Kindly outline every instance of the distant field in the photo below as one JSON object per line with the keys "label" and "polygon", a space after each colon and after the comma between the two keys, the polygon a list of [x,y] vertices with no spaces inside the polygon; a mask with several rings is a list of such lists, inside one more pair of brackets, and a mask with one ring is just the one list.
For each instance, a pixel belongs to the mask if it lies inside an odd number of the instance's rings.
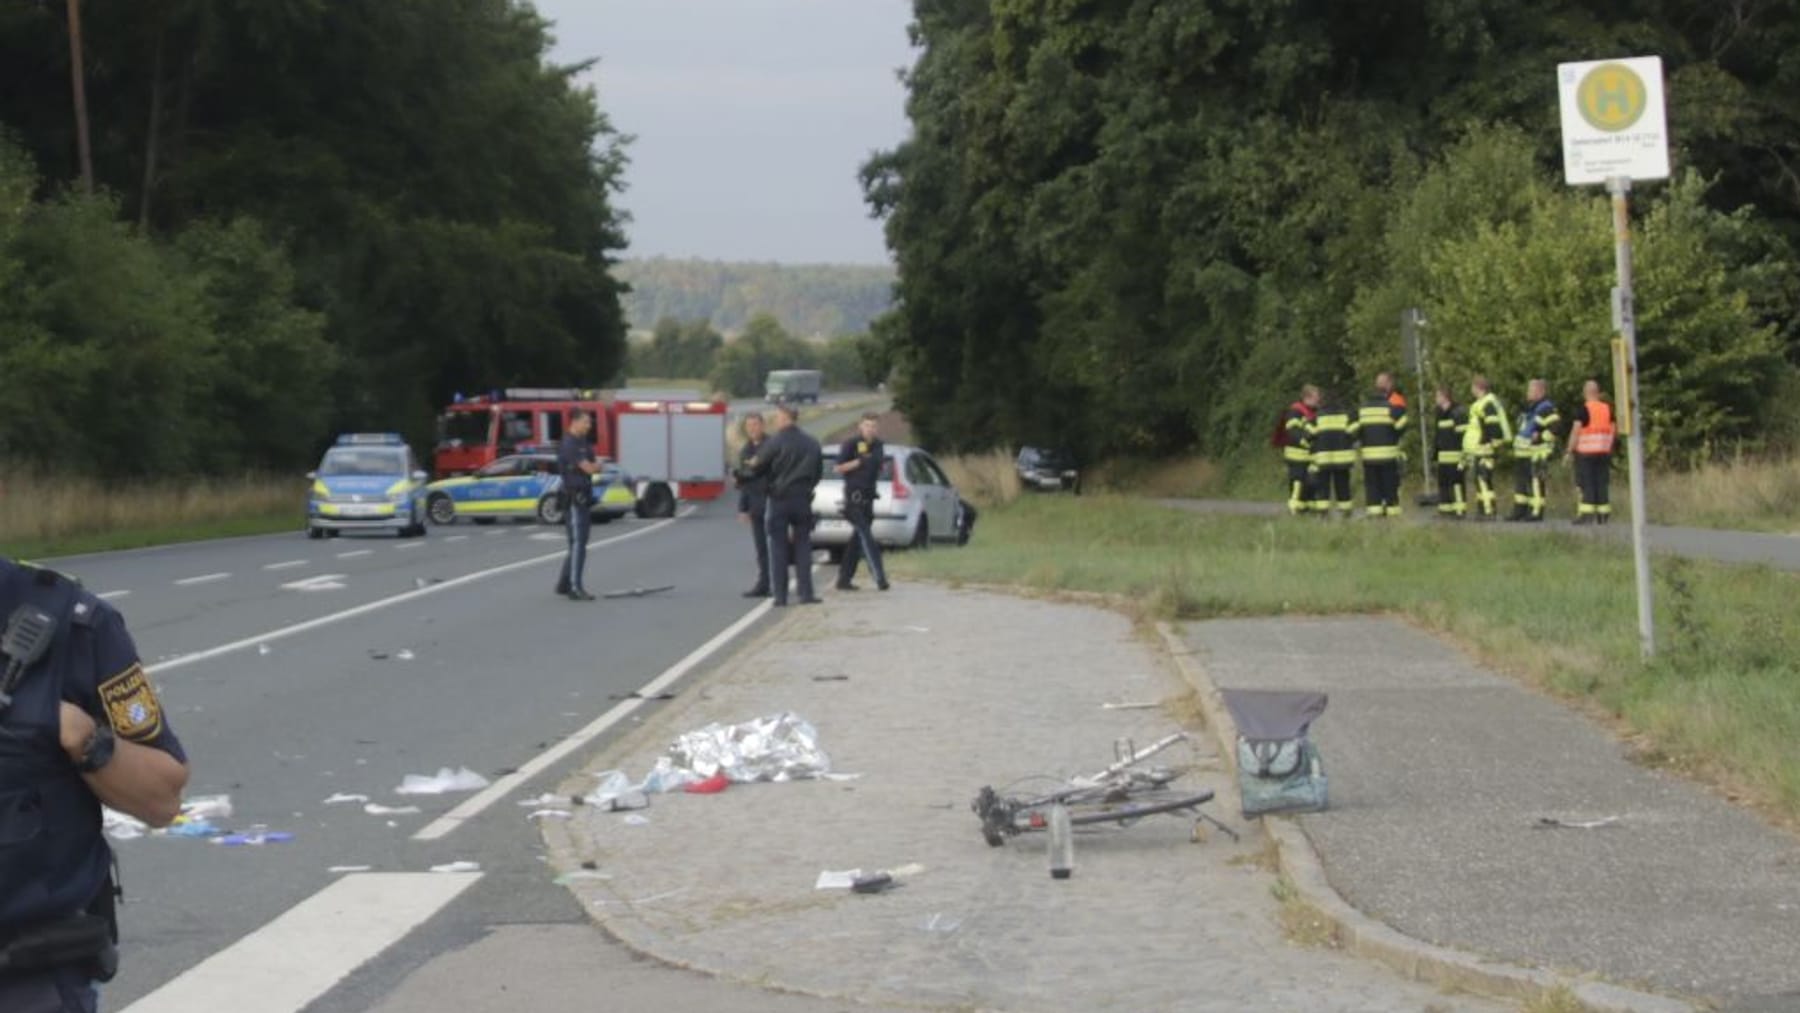
{"label": "distant field", "polygon": [[159,483],[104,483],[89,479],[13,476],[0,483],[0,555],[26,559],[137,547],[183,541],[301,529],[307,483],[297,477],[252,476]]}

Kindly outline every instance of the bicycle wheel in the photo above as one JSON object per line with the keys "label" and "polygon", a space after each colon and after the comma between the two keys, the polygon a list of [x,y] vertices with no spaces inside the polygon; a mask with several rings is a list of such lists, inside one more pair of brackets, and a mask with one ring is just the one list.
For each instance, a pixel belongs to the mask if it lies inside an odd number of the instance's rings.
{"label": "bicycle wheel", "polygon": [[1159,798],[1139,796],[1124,803],[1105,803],[1089,806],[1070,806],[1070,821],[1072,825],[1081,826],[1109,823],[1127,824],[1147,816],[1192,809],[1213,799],[1216,795],[1212,790]]}

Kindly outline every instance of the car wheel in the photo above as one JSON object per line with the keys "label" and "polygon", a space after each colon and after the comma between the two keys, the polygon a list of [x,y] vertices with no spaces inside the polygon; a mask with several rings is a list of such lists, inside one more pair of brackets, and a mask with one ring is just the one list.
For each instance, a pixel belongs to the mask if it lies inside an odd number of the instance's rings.
{"label": "car wheel", "polygon": [[538,502],[536,510],[536,517],[540,523],[548,525],[559,525],[563,523],[565,511],[556,493],[543,495]]}
{"label": "car wheel", "polygon": [[921,517],[912,539],[908,548],[924,550],[931,548],[929,525],[927,518]]}
{"label": "car wheel", "polygon": [[314,526],[309,525],[306,532],[306,537],[310,539],[317,540],[323,538],[325,534],[324,529]]}
{"label": "car wheel", "polygon": [[328,529],[324,529],[324,536],[329,539],[334,539],[340,536],[341,532],[335,529]]}
{"label": "car wheel", "polygon": [[618,515],[611,512],[602,512],[593,515],[593,522],[597,524],[608,524],[614,521]]}
{"label": "car wheel", "polygon": [[668,486],[659,482],[650,485],[638,502],[637,509],[640,517],[651,518],[665,518],[674,516],[676,508],[676,500]]}
{"label": "car wheel", "polygon": [[454,503],[448,495],[439,494],[431,497],[428,502],[427,514],[431,522],[438,525],[449,525],[455,523],[456,516]]}

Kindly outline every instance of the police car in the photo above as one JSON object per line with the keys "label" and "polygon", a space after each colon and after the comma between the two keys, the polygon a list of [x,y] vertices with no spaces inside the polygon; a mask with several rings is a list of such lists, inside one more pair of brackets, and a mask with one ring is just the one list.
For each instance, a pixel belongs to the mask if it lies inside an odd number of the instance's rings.
{"label": "police car", "polygon": [[[491,523],[496,517],[533,518],[545,524],[562,524],[564,514],[559,497],[561,478],[554,453],[538,451],[502,456],[470,475],[434,481],[427,488],[427,514],[434,524],[451,524],[464,515],[479,523]],[[593,477],[594,499],[592,518],[602,524],[633,512],[636,505],[634,483],[611,462],[602,462],[600,472]]]}
{"label": "police car", "polygon": [[313,480],[307,508],[307,533],[310,538],[333,537],[344,531],[395,531],[401,538],[425,534],[427,474],[398,433],[353,433],[340,435],[323,457],[317,469],[307,476]]}

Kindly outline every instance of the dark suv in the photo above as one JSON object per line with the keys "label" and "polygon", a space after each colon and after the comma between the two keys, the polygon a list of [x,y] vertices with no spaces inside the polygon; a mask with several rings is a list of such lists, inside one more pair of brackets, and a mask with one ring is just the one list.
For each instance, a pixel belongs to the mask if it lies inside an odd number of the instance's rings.
{"label": "dark suv", "polygon": [[1071,455],[1059,450],[1027,446],[1020,449],[1016,462],[1016,468],[1021,482],[1027,489],[1047,491],[1069,490],[1078,494],[1080,490],[1080,473]]}

